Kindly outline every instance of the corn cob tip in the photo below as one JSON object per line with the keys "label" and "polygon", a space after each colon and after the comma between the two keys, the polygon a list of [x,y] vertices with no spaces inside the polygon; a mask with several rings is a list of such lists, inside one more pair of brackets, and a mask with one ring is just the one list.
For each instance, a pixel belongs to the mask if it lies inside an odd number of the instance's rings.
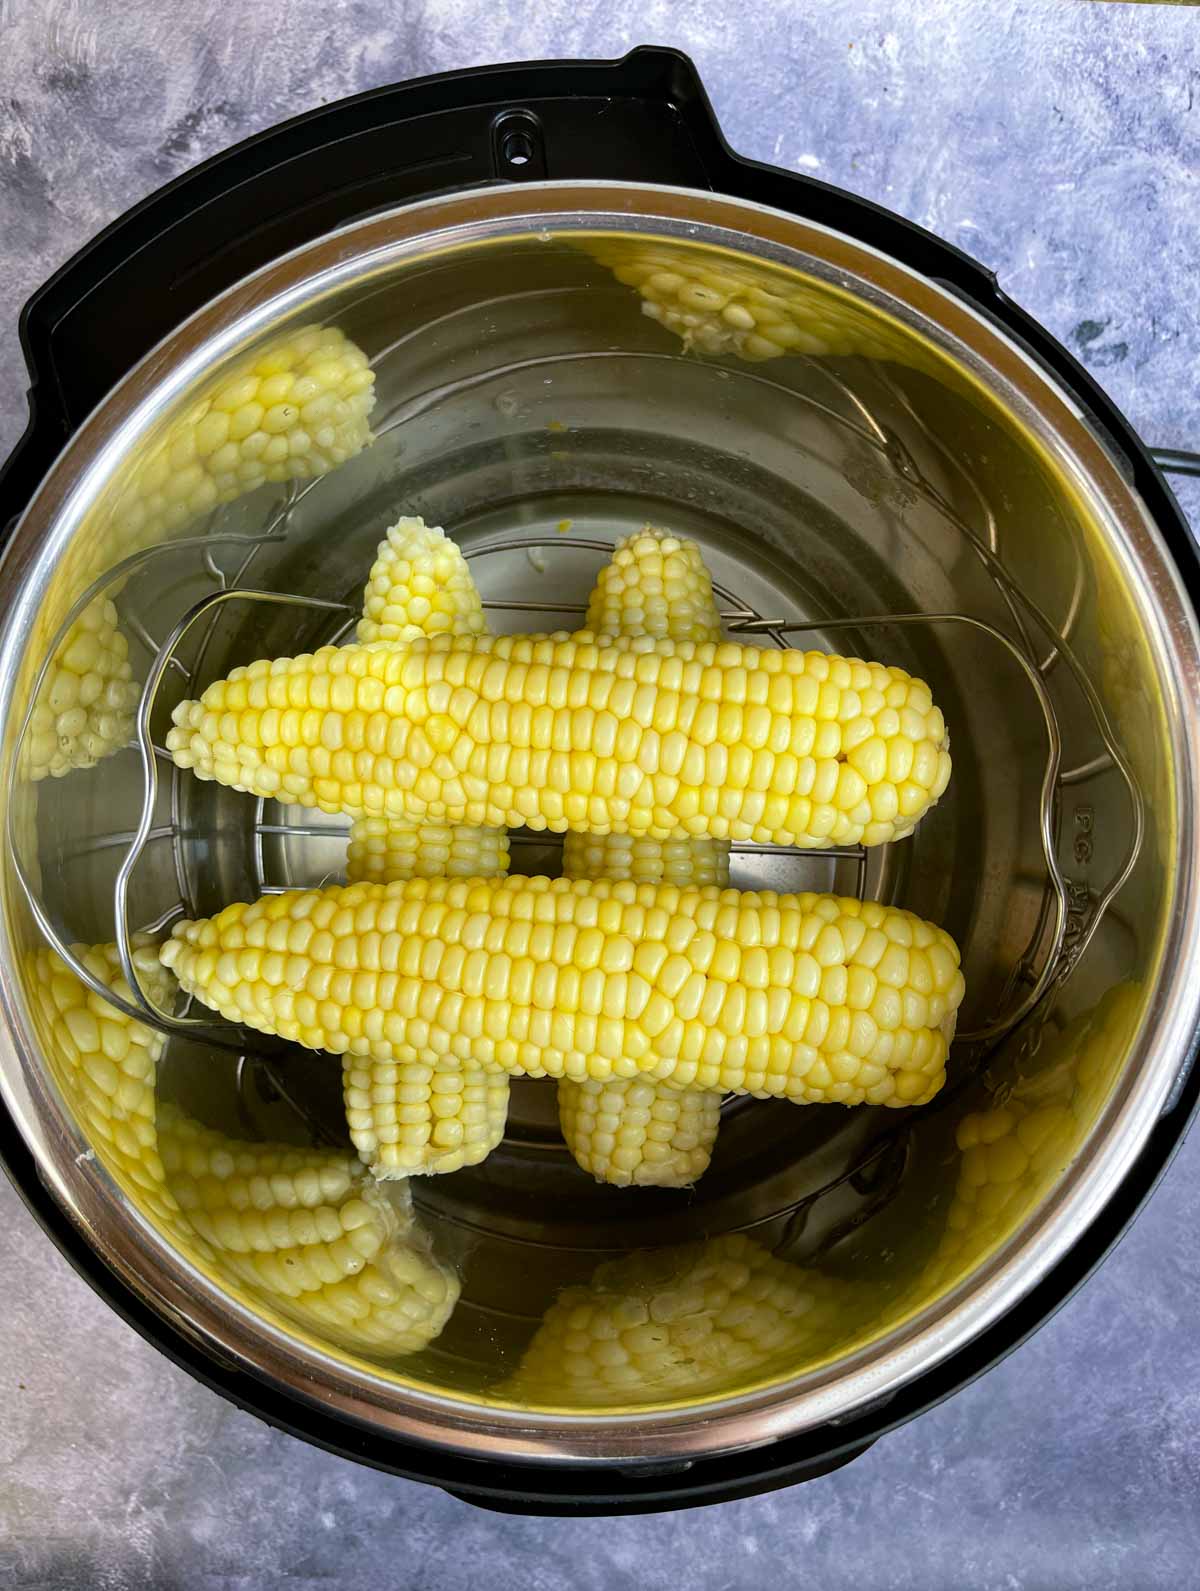
{"label": "corn cob tip", "polygon": [[35,781],[90,768],[121,749],[131,738],[141,688],[133,678],[126,639],[120,630],[116,608],[108,597],[98,597],[87,606],[67,632],[51,662],[36,701],[22,748],[21,773]]}
{"label": "corn cob tip", "polygon": [[441,528],[427,526],[420,517],[403,517],[389,528],[380,546],[364,592],[363,615],[356,631],[358,642],[390,641],[403,642],[439,634],[480,635],[487,630],[482,601],[463,553]]}
{"label": "corn cob tip", "polygon": [[598,1182],[614,1186],[684,1188],[691,1187],[708,1168],[719,1125],[722,1096],[719,1092],[677,1089],[642,1076],[631,1079],[613,1077],[606,1082],[560,1081],[558,1095],[559,1113],[564,1139],[578,1165]]}
{"label": "corn cob tip", "polygon": [[595,635],[649,636],[712,643],[720,638],[720,622],[713,596],[711,578],[696,543],[649,525],[619,542],[609,563],[602,569],[590,599],[584,627]]}

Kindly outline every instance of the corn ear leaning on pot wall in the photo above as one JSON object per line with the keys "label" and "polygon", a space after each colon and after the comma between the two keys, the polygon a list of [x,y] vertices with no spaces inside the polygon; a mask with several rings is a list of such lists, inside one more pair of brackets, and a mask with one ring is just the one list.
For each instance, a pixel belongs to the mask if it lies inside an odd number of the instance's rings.
{"label": "corn ear leaning on pot wall", "polygon": [[[348,1351],[389,1359],[418,1351],[437,1338],[458,1297],[458,1279],[435,1258],[404,1190],[377,1190],[354,1156],[342,1151],[243,1141],[212,1131],[156,1097],[157,1071],[165,1040],[161,1033],[127,1016],[83,984],[54,952],[39,949],[30,955],[30,987],[36,991],[35,1015],[55,1081],[96,1157],[141,1212],[221,1283],[244,1284],[253,1295],[300,1327]],[[139,981],[158,1005],[170,1006],[172,985],[154,947],[144,941],[134,948]],[[130,1000],[114,945],[74,946],[74,952],[108,988]]]}
{"label": "corn ear leaning on pot wall", "polygon": [[[363,352],[334,327],[311,326],[273,340],[226,374],[219,387],[170,425],[90,535],[69,552],[59,583],[66,596],[56,616],[42,620],[47,649],[65,610],[91,582],[131,554],[184,533],[213,508],[251,492],[264,483],[308,478],[334,469],[369,444],[374,375]],[[128,647],[111,590],[94,598],[58,645],[38,696],[22,750],[21,775],[37,781],[92,767],[129,743],[139,693],[128,659]]]}
{"label": "corn ear leaning on pot wall", "polygon": [[521,1403],[592,1409],[724,1392],[740,1377],[751,1378],[785,1366],[794,1375],[834,1350],[855,1329],[869,1292],[856,1284],[782,1261],[742,1234],[728,1234],[702,1243],[640,1252],[601,1265],[585,1286],[566,1289],[548,1310],[512,1376],[496,1392]]}

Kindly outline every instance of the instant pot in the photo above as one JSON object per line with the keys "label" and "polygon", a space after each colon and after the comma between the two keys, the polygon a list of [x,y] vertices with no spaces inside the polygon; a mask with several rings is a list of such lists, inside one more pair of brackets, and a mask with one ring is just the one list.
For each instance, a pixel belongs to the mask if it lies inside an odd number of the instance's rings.
{"label": "instant pot", "polygon": [[[655,47],[614,62],[556,62],[470,71],[383,89],[301,116],[194,169],[113,224],[34,295],[20,323],[31,377],[31,423],[0,478],[4,607],[0,669],[6,838],[0,930],[2,1154],[14,1184],[77,1270],[148,1340],[242,1408],[327,1449],[497,1508],[547,1512],[645,1511],[742,1496],[828,1472],[986,1369],[1046,1319],[1113,1245],[1171,1158],[1196,1104],[1200,682],[1194,543],[1158,462],[1083,368],[964,254],[864,199],[733,155],[687,59]],[[305,651],[347,634],[376,543],[401,512],[445,526],[466,553],[495,629],[572,629],[613,543],[648,522],[695,540],[705,554],[728,633],[884,659],[928,679],[950,727],[956,769],[947,795],[911,838],[868,850],[735,846],[732,881],[743,888],[828,889],[903,905],[943,925],[962,946],[967,989],[945,1090],[917,1111],[727,1099],[712,1168],[689,1190],[594,1185],[566,1156],[548,1082],[515,1082],[506,1140],[482,1165],[413,1181],[407,1213],[458,1299],[427,1345],[355,1341],[286,1305],[193,1228],[154,1135],[181,1115],[234,1144],[344,1145],[337,1062],[263,1042],[172,1000],[144,956],[178,918],[339,874],[347,836],[335,820],[190,779],[162,753],[171,706],[242,662]],[[214,474],[178,440],[254,360],[323,336],[350,350],[359,440],[319,430],[308,462],[264,443],[262,468]],[[109,657],[102,728],[75,736],[94,703],[62,676],[73,658]],[[141,1043],[145,1098],[88,1054],[71,989],[114,1065]],[[514,870],[556,873],[554,837],[513,837]],[[758,1331],[764,1308],[806,1329]]]}

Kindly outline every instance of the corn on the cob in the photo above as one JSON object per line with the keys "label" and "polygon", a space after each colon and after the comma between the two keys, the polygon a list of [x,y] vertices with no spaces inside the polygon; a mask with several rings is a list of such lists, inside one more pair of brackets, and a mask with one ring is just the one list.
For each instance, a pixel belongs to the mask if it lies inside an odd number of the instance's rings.
{"label": "corn on the cob", "polygon": [[439,1335],[458,1300],[458,1280],[434,1256],[413,1215],[407,1189],[390,1198],[372,1183],[354,1157],[337,1151],[237,1141],[199,1125],[168,1105],[159,1108],[158,1143],[168,1187],[190,1224],[224,1273],[245,1283],[292,1320],[344,1348],[376,1356],[406,1355],[421,1350]]}
{"label": "corn on the cob", "polygon": [[642,297],[642,313],[679,336],[687,349],[714,356],[732,355],[750,362],[761,362],[789,354],[820,356],[845,355],[912,359],[913,346],[845,296],[823,285],[809,285],[779,272],[713,256],[711,251],[615,238],[587,244],[587,252]]}
{"label": "corn on the cob", "polygon": [[[506,1075],[463,1064],[444,1054],[433,1063],[401,1065],[348,1057],[344,1066],[344,1094],[348,1124],[355,1147],[378,1178],[450,1172],[480,1161],[504,1138],[510,1086]],[[480,634],[486,629],[480,597],[463,554],[441,529],[425,526],[421,519],[403,518],[388,531],[368,580],[358,640],[401,643],[429,633]],[[383,884],[416,877],[487,877],[505,874],[509,860],[509,838],[504,830],[363,817],[352,824],[347,865],[348,881],[367,880]]]}
{"label": "corn on the cob", "polygon": [[[241,1142],[199,1125],[156,1097],[157,1066],[165,1041],[162,1034],[125,1015],[85,986],[54,952],[39,950],[29,960],[30,981],[52,1070],[93,1151],[137,1205],[218,1276],[244,1282],[291,1319],[354,1351],[396,1356],[422,1348],[440,1332],[457,1298],[457,1281],[433,1256],[404,1195],[389,1199],[375,1189],[354,1157],[341,1151]],[[130,999],[114,944],[72,947],[90,971],[114,992]],[[139,980],[160,1008],[170,1005],[171,983],[154,947],[144,942],[134,950]]]}
{"label": "corn on the cob", "polygon": [[242,667],[177,709],[167,743],[178,765],[242,790],[347,814],[562,831],[575,827],[667,839],[680,833],[810,847],[887,841],[906,835],[944,790],[951,771],[944,720],[923,683],[894,668],[819,653],[621,637],[595,639],[583,631],[578,637],[438,637],[397,646],[352,646]]}
{"label": "corn on the cob", "polygon": [[267,482],[303,479],[328,472],[359,452],[372,440],[367,418],[374,403],[374,375],[363,352],[336,327],[313,325],[274,340],[226,373],[220,386],[172,424],[134,476],[115,507],[112,518],[120,555],[154,544],[220,503],[229,502]]}
{"label": "corn on the cob", "polygon": [[[163,1034],[130,1017],[87,988],[55,952],[40,948],[29,955],[27,983],[52,1073],[97,1158],[135,1202],[168,1231],[179,1230],[179,1213],[165,1186],[155,1133],[155,1088],[157,1065],[165,1042]],[[119,996],[131,1000],[132,992],[123,976],[115,944],[75,945],[72,950],[94,976]],[[144,942],[135,946],[134,959],[140,982],[160,1008],[169,1006],[171,985],[154,946]]]}
{"label": "corn on the cob", "polygon": [[955,1136],[962,1159],[944,1235],[916,1290],[923,1296],[960,1279],[1014,1231],[1018,1223],[1045,1196],[1079,1152],[1111,1089],[1142,1011],[1140,986],[1125,982],[1110,989],[1094,1009],[1075,1019],[1058,1034],[1044,1038],[1037,1055],[1037,1070],[1020,1080],[1003,1104],[962,1117]]}
{"label": "corn on the cob", "polygon": [[639,1253],[601,1265],[587,1286],[567,1289],[548,1310],[514,1374],[499,1392],[527,1403],[590,1409],[669,1400],[737,1390],[739,1382],[784,1367],[795,1374],[831,1351],[855,1325],[858,1290],[852,1284],[780,1261],[743,1235],[727,1235],[697,1245]]}
{"label": "corn on the cob", "polygon": [[51,662],[41,687],[22,748],[21,773],[34,781],[92,767],[130,742],[140,692],[128,660],[128,645],[118,626],[116,608],[108,598],[98,597],[89,604],[68,631]]}
{"label": "corn on the cob", "polygon": [[231,1019],[319,1050],[421,1064],[445,1055],[512,1074],[596,1079],[644,1074],[679,1086],[816,1102],[921,1104],[938,1091],[963,985],[956,946],[946,933],[904,911],[854,899],[514,877],[501,880],[416,880],[385,886],[364,883],[274,895],[228,907],[212,920],[178,924],[161,954],[188,991]]}
{"label": "corn on the cob", "polygon": [[[367,419],[373,400],[373,375],[365,355],[336,328],[314,326],[275,340],[229,372],[221,387],[168,427],[98,524],[76,539],[60,574],[59,588],[71,602],[91,581],[129,555],[182,531],[201,515],[266,483],[326,473],[372,441]],[[128,741],[138,695],[112,601],[98,597],[74,625],[56,652],[36,708],[24,751],[22,772],[33,780],[90,768]],[[41,623],[52,630],[63,618],[47,611]]]}
{"label": "corn on the cob", "polygon": [[[721,1096],[715,1092],[683,1091],[640,1077],[605,1082],[563,1080],[558,1087],[559,1117],[565,1141],[577,1163],[599,1181],[620,1185],[690,1186],[708,1166],[719,1125]],[[595,634],[641,635],[704,642],[720,639],[720,620],[708,571],[696,544],[648,526],[620,544],[601,573],[589,604],[586,625]],[[672,840],[635,839],[624,835],[596,836],[571,831],[564,836],[563,876],[679,886],[729,885],[729,841],[687,836]]]}

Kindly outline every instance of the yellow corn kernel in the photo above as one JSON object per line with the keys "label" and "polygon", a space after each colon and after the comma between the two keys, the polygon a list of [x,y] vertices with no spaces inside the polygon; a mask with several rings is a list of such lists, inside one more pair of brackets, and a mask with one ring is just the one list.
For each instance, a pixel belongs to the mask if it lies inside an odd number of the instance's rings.
{"label": "yellow corn kernel", "polygon": [[[599,1181],[620,1185],[689,1186],[706,1170],[719,1126],[720,1094],[709,1091],[682,1091],[644,1077],[613,1078],[604,1084],[563,1079],[558,1088],[559,1117],[565,1141],[577,1163]],[[587,609],[587,628],[595,633],[712,642],[720,638],[720,622],[709,575],[697,545],[648,526],[621,543],[601,573]],[[666,840],[569,832],[564,836],[563,867],[564,876],[680,886],[729,885],[729,841],[688,835]]]}
{"label": "yellow corn kernel", "polygon": [[[947,1050],[964,990],[956,946],[946,933],[901,910],[839,897],[514,877],[496,880],[418,879],[387,885],[364,883],[280,894],[230,906],[213,919],[178,924],[161,953],[186,990],[229,1018],[317,1049],[405,1064],[439,1065],[443,1056],[501,1072],[604,1081],[636,1071],[679,1086],[819,1102],[918,1104],[932,1098],[944,1081]],[[846,965],[860,920],[879,930],[889,943],[926,951],[920,977],[934,986],[919,1030],[905,1028],[905,991],[880,985],[869,1011],[830,1005],[817,993],[832,967]],[[681,1016],[688,989],[669,957],[651,985],[636,963],[640,946],[668,945],[703,978],[697,1016]],[[310,918],[319,926],[305,947],[285,957],[256,947],[281,921],[300,926]],[[600,932],[599,959],[585,975],[582,958],[587,929]],[[392,971],[372,967],[387,935],[393,935]],[[550,935],[531,955],[539,927]],[[701,1038],[697,1061],[683,1059]],[[766,949],[765,966],[747,952]]]}
{"label": "yellow corn kernel", "polygon": [[[680,834],[811,847],[883,842],[908,829],[941,795],[951,774],[945,724],[923,684],[896,668],[810,652],[620,636],[596,638],[586,631],[574,636],[433,637],[394,646],[351,646],[239,669],[176,709],[167,745],[179,765],[253,794],[274,795],[282,756],[297,784],[294,800],[333,813],[498,827],[581,828],[668,840]],[[922,736],[909,776],[898,792],[868,757],[855,782],[841,776],[857,749],[846,745],[846,727],[868,717],[880,738]],[[264,669],[286,682],[291,712],[271,722],[271,744],[264,743],[262,715],[242,710],[241,694]],[[729,775],[709,774],[707,758],[724,708],[740,728],[728,755]],[[878,819],[874,799],[885,788],[896,797],[896,817]],[[745,784],[731,776],[739,753],[752,775]],[[320,744],[311,744],[308,709],[316,713]],[[681,762],[674,733],[685,737]]]}
{"label": "yellow corn kernel", "polygon": [[680,1395],[697,1397],[728,1390],[785,1362],[792,1374],[818,1361],[854,1330],[861,1314],[862,1290],[853,1284],[781,1261],[743,1235],[730,1234],[696,1245],[641,1252],[601,1265],[586,1286],[566,1289],[545,1314],[514,1375],[498,1389],[500,1395],[528,1404],[591,1409],[661,1401]]}

